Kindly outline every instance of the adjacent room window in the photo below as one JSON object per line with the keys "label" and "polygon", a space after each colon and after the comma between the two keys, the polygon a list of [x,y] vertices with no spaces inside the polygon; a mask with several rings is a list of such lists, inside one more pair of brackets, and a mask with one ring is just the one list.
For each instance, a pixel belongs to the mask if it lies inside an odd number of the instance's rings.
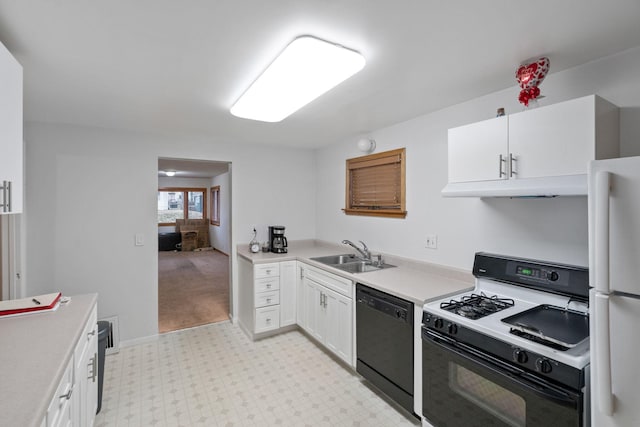
{"label": "adjacent room window", "polygon": [[158,225],[175,225],[176,219],[201,219],[206,218],[206,198],[207,188],[160,188],[158,191]]}
{"label": "adjacent room window", "polygon": [[394,150],[346,160],[346,206],[344,210],[345,214],[402,218],[406,218],[405,185],[405,148]]}
{"label": "adjacent room window", "polygon": [[210,219],[210,224],[213,225],[220,226],[220,186],[215,186],[211,188],[211,192],[210,203],[211,203],[210,210],[211,214]]}

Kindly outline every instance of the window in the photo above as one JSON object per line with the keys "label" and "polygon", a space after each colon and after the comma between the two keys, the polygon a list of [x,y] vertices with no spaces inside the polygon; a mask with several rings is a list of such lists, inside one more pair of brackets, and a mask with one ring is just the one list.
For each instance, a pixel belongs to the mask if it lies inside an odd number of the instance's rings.
{"label": "window", "polygon": [[345,214],[402,218],[406,218],[405,191],[405,148],[394,150],[346,160],[346,206],[344,210]]}
{"label": "window", "polygon": [[158,191],[158,225],[175,225],[176,219],[199,219],[206,218],[206,188],[160,188]]}
{"label": "window", "polygon": [[210,210],[211,214],[210,219],[210,224],[213,225],[220,226],[220,186],[215,186],[211,188],[211,202]]}

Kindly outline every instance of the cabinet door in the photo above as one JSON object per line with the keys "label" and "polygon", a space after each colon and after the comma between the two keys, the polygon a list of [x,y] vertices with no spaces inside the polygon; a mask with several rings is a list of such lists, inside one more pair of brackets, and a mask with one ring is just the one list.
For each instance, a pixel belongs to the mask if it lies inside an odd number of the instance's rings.
{"label": "cabinet door", "polygon": [[296,284],[297,273],[296,266],[296,261],[286,261],[280,263],[280,327],[296,324]]}
{"label": "cabinet door", "polygon": [[305,304],[305,291],[303,278],[304,274],[304,264],[297,262],[296,271],[296,282],[297,292],[296,296],[297,302],[296,316],[297,324],[302,328],[306,330],[307,328],[306,323],[307,310]]}
{"label": "cabinet door", "polygon": [[595,96],[581,98],[526,111],[509,116],[509,151],[515,158],[512,168],[515,175],[511,178],[533,178],[537,177],[586,174],[588,162],[595,157]]}
{"label": "cabinet door", "polygon": [[352,321],[353,309],[353,300],[325,288],[322,292],[326,301],[325,320],[327,326],[325,343],[328,348],[351,366],[353,363],[352,357],[353,339],[353,325]]}
{"label": "cabinet door", "polygon": [[96,307],[94,307],[79,339],[76,345],[74,353],[74,391],[71,398],[73,424],[90,427],[93,426],[97,408],[97,389],[98,373],[97,346],[98,340],[97,311]]}
{"label": "cabinet door", "polygon": [[322,287],[312,280],[307,277],[304,277],[304,302],[306,314],[306,331],[316,338],[319,342],[324,342],[326,333],[326,327],[324,319],[324,307],[322,306],[323,300],[321,291]]}
{"label": "cabinet door", "polygon": [[506,162],[501,161],[501,157],[506,158],[508,151],[508,127],[507,116],[492,119],[455,128],[449,129],[448,134],[448,174],[449,182],[463,182],[506,179]]}
{"label": "cabinet door", "polygon": [[[0,187],[5,180],[11,182],[11,209],[9,213],[21,213],[23,202],[23,83],[22,67],[13,57],[7,49],[0,42],[0,170]],[[6,203],[0,190],[0,205]],[[0,215],[4,210],[0,208]]]}
{"label": "cabinet door", "polygon": [[98,398],[98,367],[99,363],[98,356],[98,342],[97,323],[95,326],[95,334],[93,334],[88,346],[88,350],[86,354],[85,365],[86,380],[85,403],[82,407],[85,411],[83,415],[84,425],[90,427],[94,425],[97,408]]}

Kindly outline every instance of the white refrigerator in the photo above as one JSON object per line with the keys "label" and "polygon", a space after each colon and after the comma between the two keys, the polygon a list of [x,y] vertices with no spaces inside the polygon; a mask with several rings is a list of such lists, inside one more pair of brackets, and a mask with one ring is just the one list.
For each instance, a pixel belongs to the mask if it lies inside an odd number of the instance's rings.
{"label": "white refrigerator", "polygon": [[594,161],[589,164],[589,245],[590,293],[591,405],[591,425],[595,427],[623,427],[640,425],[640,156],[617,159]]}

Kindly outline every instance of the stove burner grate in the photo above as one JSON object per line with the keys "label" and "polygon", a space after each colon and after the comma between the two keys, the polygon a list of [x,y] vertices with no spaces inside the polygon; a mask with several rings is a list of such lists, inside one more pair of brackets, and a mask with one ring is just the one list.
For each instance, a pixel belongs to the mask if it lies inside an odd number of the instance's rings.
{"label": "stove burner grate", "polygon": [[505,298],[501,298],[496,295],[488,296],[483,293],[478,294],[463,295],[459,300],[453,300],[442,302],[440,308],[473,320],[492,314],[515,305],[514,299]]}

